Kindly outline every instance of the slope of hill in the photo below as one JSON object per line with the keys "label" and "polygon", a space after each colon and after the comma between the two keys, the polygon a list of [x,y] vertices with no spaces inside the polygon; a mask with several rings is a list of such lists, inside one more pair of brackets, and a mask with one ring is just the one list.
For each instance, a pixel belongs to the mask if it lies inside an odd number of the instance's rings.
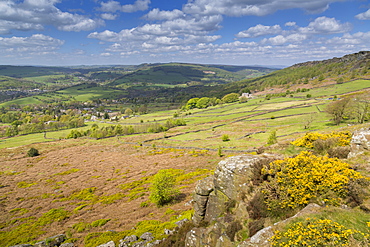
{"label": "slope of hill", "polygon": [[128,85],[151,86],[166,86],[170,87],[176,85],[188,86],[195,85],[214,85],[223,84],[243,79],[248,75],[255,73],[265,74],[274,70],[266,68],[258,68],[243,66],[210,65],[186,64],[171,63],[169,64],[162,64],[143,67],[131,73],[124,75],[108,84],[110,86],[128,87]]}
{"label": "slope of hill", "polygon": [[341,58],[335,58],[322,61],[316,61],[301,63],[257,78],[244,80],[226,85],[223,87],[227,92],[236,91],[244,92],[245,91],[264,91],[265,89],[276,88],[294,89],[296,87],[301,87],[304,85],[308,85],[305,87],[312,87],[327,84],[340,83],[358,78],[370,78],[370,51],[364,51],[347,55]]}

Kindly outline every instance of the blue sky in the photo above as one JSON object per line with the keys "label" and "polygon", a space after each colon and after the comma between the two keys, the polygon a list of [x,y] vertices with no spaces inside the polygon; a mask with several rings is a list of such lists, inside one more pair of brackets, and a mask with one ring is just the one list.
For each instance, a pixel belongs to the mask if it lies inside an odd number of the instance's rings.
{"label": "blue sky", "polygon": [[214,64],[255,65],[290,65],[311,60],[321,60],[370,49],[370,2],[361,0],[184,0],[23,0],[0,0],[0,64],[19,65],[47,65],[52,66],[81,65],[131,64],[166,62],[180,62]]}

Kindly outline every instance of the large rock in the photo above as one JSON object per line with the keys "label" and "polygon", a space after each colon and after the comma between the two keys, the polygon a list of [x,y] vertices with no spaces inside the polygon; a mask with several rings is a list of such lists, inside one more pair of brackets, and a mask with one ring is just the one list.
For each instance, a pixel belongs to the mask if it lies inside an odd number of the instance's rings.
{"label": "large rock", "polygon": [[199,181],[196,186],[193,198],[194,202],[194,207],[193,224],[198,225],[204,220],[209,222],[216,219],[226,210],[231,206],[239,208],[240,216],[242,217],[246,215],[246,210],[244,206],[240,207],[240,203],[235,203],[238,205],[233,205],[234,202],[249,199],[253,193],[253,167],[259,163],[267,163],[277,158],[276,156],[269,154],[257,156],[258,155],[246,155],[234,156],[226,159],[220,162],[217,166],[214,175]]}
{"label": "large rock", "polygon": [[[279,157],[267,154],[258,156],[245,154],[228,158],[220,162],[216,167],[214,175],[199,181],[196,186],[193,198],[194,204],[194,214],[192,219],[194,224],[198,227],[191,230],[186,237],[186,246],[198,247],[205,246],[220,246],[224,247],[233,246],[233,241],[235,241],[237,232],[245,228],[245,224],[241,224],[242,219],[248,219],[247,202],[255,194],[253,184],[255,173],[255,166],[271,162]],[[199,227],[203,221],[213,224],[207,227]],[[235,226],[239,227],[237,230]]]}
{"label": "large rock", "polygon": [[147,232],[143,233],[140,237],[142,239],[146,241],[152,241],[154,238],[152,234],[153,233]]}
{"label": "large rock", "polygon": [[20,245],[9,246],[12,247],[33,247],[33,245],[27,244],[18,244]]}
{"label": "large rock", "polygon": [[115,245],[114,241],[109,241],[111,242],[108,242],[104,244],[97,246],[98,247],[115,247]]}
{"label": "large rock", "polygon": [[355,131],[353,134],[350,145],[351,149],[350,154],[349,152],[348,158],[351,158],[361,154],[365,151],[369,151],[370,149],[370,129],[368,128],[364,129],[362,129],[358,131]]}

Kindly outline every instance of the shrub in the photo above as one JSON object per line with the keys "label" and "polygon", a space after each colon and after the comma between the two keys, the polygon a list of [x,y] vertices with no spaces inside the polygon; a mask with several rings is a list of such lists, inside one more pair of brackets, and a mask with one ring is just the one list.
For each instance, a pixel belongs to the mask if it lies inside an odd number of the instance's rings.
{"label": "shrub", "polygon": [[228,135],[226,134],[225,133],[222,137],[222,141],[225,142],[230,141],[230,139]]}
{"label": "shrub", "polygon": [[282,160],[276,160],[263,168],[262,173],[268,176],[269,181],[265,183],[263,191],[269,210],[276,211],[283,209],[293,209],[298,207],[307,205],[310,201],[324,201],[326,204],[337,205],[348,195],[348,184],[351,179],[355,180],[363,178],[359,173],[350,168],[349,164],[342,162],[337,159],[329,158],[326,156],[318,157],[307,151],[304,151],[295,157]]}
{"label": "shrub", "polygon": [[233,221],[232,223],[228,225],[225,232],[227,236],[228,236],[230,240],[234,241],[235,235],[238,231],[242,230],[242,226],[239,221]]}
{"label": "shrub", "polygon": [[229,94],[228,94],[222,97],[224,98],[220,99],[222,100],[222,102],[226,103],[230,103],[237,102],[239,99],[239,94],[235,93],[231,93]]}
{"label": "shrub", "polygon": [[287,230],[283,231],[276,231],[274,236],[270,239],[272,247],[293,246],[301,247],[306,246],[349,246],[351,238],[353,238],[363,243],[367,242],[366,241],[366,237],[369,237],[368,234],[365,234],[356,230],[349,229],[342,225],[329,219],[324,219],[308,218],[304,221],[291,224]]}
{"label": "shrub", "polygon": [[256,233],[264,228],[265,219],[264,218],[260,218],[262,219],[254,220],[248,223],[249,236],[252,236],[256,234]]}
{"label": "shrub", "polygon": [[154,203],[159,207],[164,205],[172,201],[179,193],[179,191],[175,188],[176,180],[175,176],[168,170],[161,170],[155,175],[154,175],[152,183],[150,190],[151,192],[150,196],[150,200]]}
{"label": "shrub", "polygon": [[222,154],[222,150],[221,146],[219,146],[218,151],[218,155],[219,157],[223,157],[225,155]]}
{"label": "shrub", "polygon": [[41,155],[40,154],[38,150],[34,148],[30,148],[27,153],[28,158],[29,157],[33,157]]}
{"label": "shrub", "polygon": [[268,139],[267,144],[270,145],[277,143],[277,139],[276,132],[275,130],[273,131],[272,131]]}
{"label": "shrub", "polygon": [[347,158],[349,153],[350,153],[350,147],[348,146],[344,146],[346,147],[333,147],[329,149],[328,150],[327,152],[330,158],[334,158],[345,159]]}
{"label": "shrub", "polygon": [[324,140],[326,140],[332,138],[336,141],[334,146],[346,146],[350,144],[351,139],[352,135],[350,132],[346,131],[341,131],[339,132],[332,132],[328,134],[322,134],[317,132],[313,132],[307,133],[302,137],[297,139],[290,144],[292,144],[296,146],[310,148],[314,148],[314,142],[319,139]]}

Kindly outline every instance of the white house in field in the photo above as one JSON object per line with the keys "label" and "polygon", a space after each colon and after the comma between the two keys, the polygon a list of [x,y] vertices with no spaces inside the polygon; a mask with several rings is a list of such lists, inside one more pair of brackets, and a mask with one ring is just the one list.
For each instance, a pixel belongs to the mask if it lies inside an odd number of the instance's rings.
{"label": "white house in field", "polygon": [[249,98],[253,98],[252,94],[250,93],[241,93],[243,94],[239,97],[242,98],[240,97]]}

